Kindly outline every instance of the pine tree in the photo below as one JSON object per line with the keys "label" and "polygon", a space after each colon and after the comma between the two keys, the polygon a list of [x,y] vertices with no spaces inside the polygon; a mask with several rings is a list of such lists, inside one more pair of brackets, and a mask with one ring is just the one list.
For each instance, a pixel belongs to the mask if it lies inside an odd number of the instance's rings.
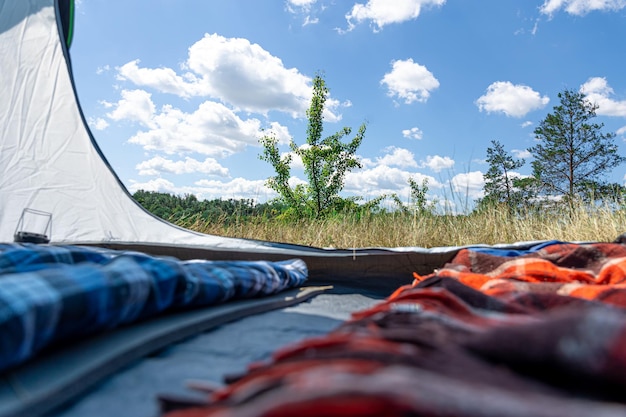
{"label": "pine tree", "polygon": [[496,204],[506,204],[510,210],[513,210],[523,203],[522,193],[517,184],[521,185],[520,178],[513,171],[520,168],[525,164],[525,160],[515,159],[506,151],[501,143],[496,140],[491,140],[492,146],[487,149],[487,161],[489,164],[489,170],[483,176],[485,181],[484,188],[485,195],[480,203],[481,205]]}
{"label": "pine tree", "polygon": [[528,149],[533,155],[533,175],[537,180],[542,191],[545,195],[561,196],[571,203],[577,198],[583,197],[588,191],[589,184],[593,184],[597,188],[605,183],[605,176],[611,170],[626,161],[626,159],[618,154],[618,148],[614,141],[616,135],[612,133],[602,133],[603,124],[593,123],[598,105],[590,102],[583,93],[567,90],[558,94],[561,103],[553,108],[553,112],[546,117],[534,131],[537,144]]}

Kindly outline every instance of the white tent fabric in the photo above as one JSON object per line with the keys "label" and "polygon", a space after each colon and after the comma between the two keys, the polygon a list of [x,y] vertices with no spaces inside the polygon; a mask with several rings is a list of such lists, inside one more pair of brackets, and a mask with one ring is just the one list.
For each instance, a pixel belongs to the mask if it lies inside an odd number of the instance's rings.
{"label": "white tent fabric", "polygon": [[132,199],[101,153],[86,124],[75,93],[67,48],[61,34],[58,0],[0,0],[0,241],[12,241],[22,213],[26,208],[51,214],[50,239],[54,243],[107,242],[144,242],[170,244],[180,244],[243,249],[264,249],[273,252],[277,245],[240,239],[230,239],[200,234],[179,228],[154,217]]}

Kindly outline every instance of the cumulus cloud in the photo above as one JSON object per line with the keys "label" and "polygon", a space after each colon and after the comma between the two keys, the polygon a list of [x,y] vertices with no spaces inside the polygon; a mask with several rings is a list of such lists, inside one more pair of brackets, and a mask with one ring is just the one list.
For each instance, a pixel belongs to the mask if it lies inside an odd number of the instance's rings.
{"label": "cumulus cloud", "polygon": [[169,154],[194,152],[206,155],[224,156],[241,151],[248,145],[256,145],[261,133],[261,122],[257,119],[242,120],[231,110],[219,103],[211,102],[203,102],[194,113],[185,113],[170,106],[165,106],[162,112],[154,117],[154,128],[139,132],[129,139],[130,143],[139,144],[147,150],[163,151]]}
{"label": "cumulus cloud", "polygon": [[402,133],[405,138],[420,140],[423,138],[423,132],[418,127],[414,127],[410,129],[403,130]]}
{"label": "cumulus cloud", "polygon": [[96,74],[99,75],[100,75],[107,72],[111,69],[109,65],[103,65],[105,66],[98,67],[96,70]]}
{"label": "cumulus cloud", "polygon": [[104,130],[109,126],[109,124],[105,119],[101,118],[95,118],[91,117],[88,122],[90,127],[94,129],[99,131]]}
{"label": "cumulus cloud", "polygon": [[122,90],[121,93],[122,98],[116,103],[105,103],[105,106],[113,108],[111,112],[107,113],[108,117],[116,121],[124,120],[135,121],[149,127],[153,126],[152,120],[155,113],[155,106],[151,98],[151,94],[143,90]]}
{"label": "cumulus cloud", "polygon": [[531,88],[524,85],[515,85],[507,81],[499,81],[491,84],[484,95],[477,99],[476,104],[480,110],[489,113],[503,113],[510,117],[522,117],[531,111],[543,108],[548,104],[549,100],[547,96],[542,96]]}
{"label": "cumulus cloud", "polygon": [[[198,84],[192,83],[180,76],[172,68],[154,68],[152,69],[139,67],[140,60],[137,59],[129,62],[117,68],[117,79],[121,81],[128,80],[139,86],[152,88],[160,92],[172,94],[184,97],[189,97],[193,95],[202,95],[201,89]],[[190,74],[188,77],[194,80]]]}
{"label": "cumulus cloud", "polygon": [[289,131],[287,127],[281,125],[277,122],[271,122],[269,127],[263,132],[267,135],[270,135],[276,138],[280,144],[287,144],[290,142],[291,136]]}
{"label": "cumulus cloud", "polygon": [[593,11],[617,11],[626,7],[626,0],[545,0],[540,9],[540,13],[550,16],[561,10],[565,10],[566,13],[578,16],[583,16]]}
{"label": "cumulus cloud", "polygon": [[470,197],[475,199],[480,198],[484,195],[483,189],[484,185],[484,179],[482,171],[472,171],[474,172],[463,173],[455,175],[451,180],[452,189],[455,193],[459,193],[463,195],[467,195]]}
{"label": "cumulus cloud", "polygon": [[346,173],[344,192],[368,198],[394,194],[407,197],[411,194],[408,179],[412,178],[421,184],[424,179],[428,181],[428,185],[431,190],[443,188],[443,184],[439,183],[434,177],[412,170],[412,168],[420,168],[412,152],[406,149],[394,147],[389,147],[384,150],[384,155],[373,159],[362,159],[364,169]]}
{"label": "cumulus cloud", "polygon": [[209,180],[202,180],[197,182],[192,186],[178,187],[170,181],[162,178],[159,178],[145,182],[130,181],[129,191],[133,192],[140,190],[169,193],[177,195],[192,194],[202,200],[206,199],[210,200],[220,198],[247,199],[253,199],[259,201],[265,201],[276,196],[275,192],[265,186],[265,181],[261,180],[250,180],[242,178],[236,178],[229,181]]}
{"label": "cumulus cloud", "polygon": [[[317,2],[317,0],[286,0],[286,9],[291,13],[297,15],[304,15],[302,26],[307,26],[319,23],[319,18],[314,16],[314,14],[311,14],[313,7]],[[324,8],[322,5],[322,9]]]}
{"label": "cumulus cloud", "polygon": [[368,0],[366,4],[358,3],[354,5],[349,13],[345,16],[348,23],[348,30],[352,30],[356,25],[365,21],[370,21],[374,31],[382,30],[385,25],[404,22],[410,20],[416,19],[421,13],[422,7],[435,6],[442,6],[446,0],[396,0],[392,2],[388,0]]}
{"label": "cumulus cloud", "polygon": [[410,57],[409,59],[392,61],[392,70],[384,75],[381,84],[385,84],[388,89],[388,95],[391,97],[397,97],[403,100],[406,104],[410,104],[416,101],[425,102],[430,96],[431,92],[439,87],[439,82],[427,68],[413,61]]}
{"label": "cumulus cloud", "polygon": [[206,198],[251,198],[264,200],[268,196],[274,196],[275,194],[272,190],[266,187],[265,180],[251,180],[239,177],[226,182],[217,180],[200,180],[195,183],[199,194]]}
{"label": "cumulus cloud", "polygon": [[[189,48],[187,61],[183,64],[182,75],[170,68],[141,68],[138,60],[130,61],[117,69],[119,79],[129,81],[140,87],[148,87],[159,92],[174,94],[183,97],[209,97],[230,105],[237,110],[255,113],[266,114],[270,111],[280,111],[296,117],[304,117],[312,96],[312,78],[300,73],[296,68],[287,68],[282,61],[258,45],[243,38],[228,38],[215,34],[206,34],[203,38],[195,43]],[[332,122],[341,118],[334,112],[345,104],[329,99],[325,119]]]}
{"label": "cumulus cloud", "polygon": [[377,158],[377,164],[381,165],[392,166],[396,166],[405,168],[408,167],[417,167],[417,163],[414,158],[414,154],[407,149],[392,147],[388,147],[390,148],[385,149],[386,154],[382,157]]}
{"label": "cumulus cloud", "polygon": [[139,163],[136,167],[140,175],[146,175],[157,176],[163,173],[178,174],[198,173],[226,177],[229,173],[228,169],[219,164],[214,158],[208,158],[203,161],[199,161],[188,157],[183,160],[175,161],[158,156],[149,160]]}
{"label": "cumulus cloud", "polygon": [[181,189],[176,187],[172,182],[162,178],[158,178],[145,182],[140,182],[133,180],[128,181],[130,184],[128,188],[131,193],[141,190],[155,192],[160,192],[174,194],[182,194]]}
{"label": "cumulus cloud", "polygon": [[430,156],[430,155],[426,157],[426,161],[422,161],[420,165],[421,167],[425,167],[430,169],[437,173],[441,172],[442,170],[452,168],[456,162],[450,158],[446,156],[443,157],[438,155]]}
{"label": "cumulus cloud", "polygon": [[511,152],[516,158],[525,159],[532,157],[532,154],[527,150],[523,150],[513,149]]}
{"label": "cumulus cloud", "polygon": [[293,7],[304,7],[302,8],[310,7],[318,1],[316,0],[287,0],[287,2],[288,6]]}
{"label": "cumulus cloud", "polygon": [[232,110],[220,103],[209,101],[202,102],[194,112],[186,113],[170,105],[164,106],[157,112],[149,94],[140,90],[129,92],[122,91],[122,99],[112,106],[113,110],[107,115],[114,120],[123,120],[138,121],[148,129],[139,131],[129,139],[130,143],[137,144],[149,151],[160,151],[168,154],[183,153],[195,153],[214,156],[224,156],[242,151],[249,145],[257,146],[259,138],[265,134],[274,134],[282,144],[288,142],[290,136],[287,128],[274,122],[265,131],[257,118],[242,119]]}
{"label": "cumulus cloud", "polygon": [[362,196],[373,197],[395,193],[399,194],[408,189],[408,178],[411,177],[420,183],[424,177],[428,180],[430,188],[442,188],[435,178],[418,173],[412,172],[396,167],[392,167],[382,164],[371,168],[353,172],[350,172],[346,174],[344,191]]}
{"label": "cumulus cloud", "polygon": [[188,68],[201,76],[201,83],[211,95],[246,111],[265,113],[270,109],[283,111],[297,115],[304,114],[311,94],[310,79],[293,68],[286,68],[280,59],[272,55],[257,44],[253,44],[242,38],[228,38],[215,34],[206,34],[203,38],[189,48]]}
{"label": "cumulus cloud", "polygon": [[620,128],[616,131],[616,134],[622,136],[622,135],[626,135],[626,126],[624,126]]}
{"label": "cumulus cloud", "polygon": [[587,100],[598,105],[596,112],[597,115],[610,116],[626,117],[626,100],[615,100],[610,97],[614,94],[614,90],[609,85],[605,78],[599,77],[592,77],[580,87],[580,92],[586,95]]}

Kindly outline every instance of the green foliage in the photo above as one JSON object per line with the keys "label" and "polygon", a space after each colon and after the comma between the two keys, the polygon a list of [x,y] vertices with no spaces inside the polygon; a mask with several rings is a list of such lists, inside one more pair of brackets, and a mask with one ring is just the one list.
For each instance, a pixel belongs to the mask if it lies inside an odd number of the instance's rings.
{"label": "green foliage", "polygon": [[527,201],[528,193],[531,183],[527,180],[514,175],[514,170],[521,168],[525,164],[525,160],[515,159],[506,151],[501,143],[496,140],[491,140],[492,147],[487,148],[487,161],[489,165],[489,170],[483,176],[485,181],[484,190],[485,196],[479,201],[479,205],[498,205],[502,204],[509,208],[510,211],[515,211]]}
{"label": "green foliage", "polygon": [[410,189],[410,200],[408,205],[404,204],[396,194],[391,195],[392,199],[404,214],[409,214],[432,215],[435,211],[435,202],[428,202],[427,195],[429,189],[428,184],[429,182],[427,178],[423,178],[421,184],[416,181],[411,177],[409,177],[408,182]]}
{"label": "green foliage", "polygon": [[267,180],[267,185],[278,193],[281,199],[290,209],[291,213],[299,218],[310,217],[324,217],[337,208],[350,203],[338,195],[343,189],[346,172],[362,167],[355,154],[363,139],[366,128],[365,124],[361,125],[356,135],[346,143],[341,140],[351,134],[351,128],[345,127],[338,132],[323,139],[323,111],[329,92],[324,80],[319,74],[313,79],[313,95],[310,107],[307,111],[308,122],[306,144],[299,146],[291,139],[289,145],[291,152],[302,159],[308,183],[292,187],[289,182],[291,175],[292,154],[281,155],[278,146],[278,139],[274,136],[265,136],[259,140],[264,149],[260,158],[273,166],[276,174]]}
{"label": "green foliage", "polygon": [[593,203],[600,203],[624,208],[626,203],[626,186],[616,183],[599,183],[591,181],[584,181],[581,187],[581,193],[580,197],[582,201],[588,204]]}
{"label": "green foliage", "polygon": [[193,193],[180,196],[164,193],[139,190],[133,194],[133,198],[148,211],[165,220],[175,223],[184,221],[199,220],[213,222],[230,223],[255,217],[275,217],[284,212],[285,208],[276,202],[257,204],[251,199],[242,199],[238,200],[232,199],[225,200],[219,199],[199,201]]}
{"label": "green foliage", "polygon": [[618,146],[614,143],[615,133],[602,133],[603,124],[593,123],[598,106],[588,101],[583,93],[566,90],[558,94],[561,103],[553,108],[553,113],[547,115],[534,132],[538,144],[528,149],[533,155],[533,174],[542,193],[548,196],[562,196],[571,204],[578,198],[584,198],[590,184],[594,184],[592,188],[600,191],[605,184],[604,177],[610,170],[626,161],[626,159],[618,154]]}

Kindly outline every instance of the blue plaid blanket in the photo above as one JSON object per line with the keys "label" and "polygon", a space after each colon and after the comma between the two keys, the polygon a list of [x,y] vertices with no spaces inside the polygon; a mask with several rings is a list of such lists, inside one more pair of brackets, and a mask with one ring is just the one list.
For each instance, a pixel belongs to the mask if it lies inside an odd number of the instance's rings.
{"label": "blue plaid blanket", "polygon": [[172,258],[159,258],[136,252],[125,252],[75,246],[41,246],[29,244],[0,244],[0,371],[24,362],[52,343],[83,336],[150,317],[163,312],[211,305],[231,300],[272,294],[302,284],[307,278],[307,268],[304,262],[298,259],[279,262],[253,261],[182,261]]}

